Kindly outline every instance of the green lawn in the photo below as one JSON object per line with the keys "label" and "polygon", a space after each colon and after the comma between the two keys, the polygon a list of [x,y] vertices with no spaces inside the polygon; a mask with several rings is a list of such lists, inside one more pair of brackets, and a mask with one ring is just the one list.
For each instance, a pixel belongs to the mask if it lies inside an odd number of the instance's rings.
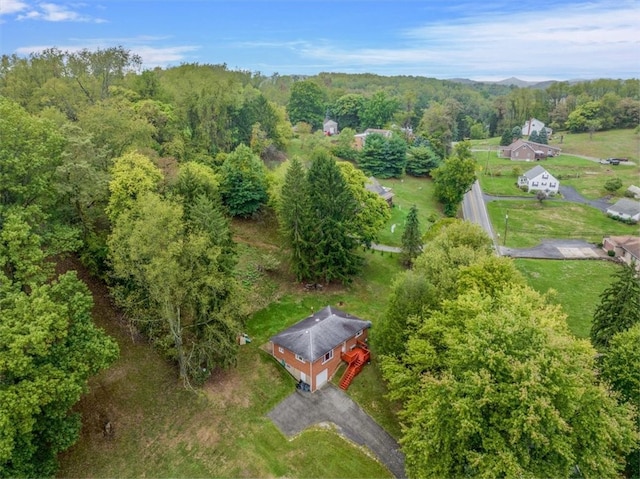
{"label": "green lawn", "polygon": [[599,301],[599,296],[611,282],[613,273],[620,267],[613,262],[603,261],[570,260],[558,261],[529,259],[515,259],[515,265],[524,275],[529,285],[541,293],[545,293],[552,288],[556,292],[551,297],[554,302],[561,305],[567,316],[567,322],[570,330],[575,336],[588,339],[593,313]]}
{"label": "green lawn", "polygon": [[[558,132],[554,133],[553,137],[549,143],[562,148],[563,153],[588,156],[597,158],[620,157],[626,157],[636,162],[640,161],[640,135],[634,133],[632,128],[595,132],[590,139],[590,133],[578,133]],[[562,144],[560,142],[562,134]]]}
{"label": "green lawn", "polygon": [[[496,234],[500,234],[500,244],[504,244],[505,230],[507,238],[506,247],[523,248],[536,246],[543,239],[563,238],[582,239],[594,243],[600,243],[605,235],[630,235],[637,234],[638,229],[637,225],[628,225],[610,218],[598,210],[589,206],[557,200],[545,200],[542,204],[535,200],[501,200],[487,202],[487,209]],[[508,225],[504,220],[508,214]]]}
{"label": "green lawn", "polygon": [[392,188],[395,195],[391,219],[380,233],[378,243],[401,247],[406,218],[409,210],[414,204],[417,208],[421,231],[424,233],[431,223],[431,219],[442,217],[442,207],[433,195],[434,188],[433,181],[429,178],[417,178],[405,175],[402,179],[385,179],[379,181],[383,186]]}
{"label": "green lawn", "polygon": [[[605,197],[622,197],[626,189],[633,184],[638,184],[640,176],[640,165],[622,164],[616,166],[600,164],[583,158],[567,155],[563,155],[538,162],[518,162],[503,158],[498,158],[496,151],[490,152],[475,152],[475,157],[479,167],[478,178],[484,193],[499,196],[533,196],[532,194],[524,192],[517,187],[517,178],[529,169],[539,164],[546,169],[564,185],[571,186],[587,198],[595,199]],[[604,188],[606,181],[617,176],[622,180],[623,186],[613,195]]]}

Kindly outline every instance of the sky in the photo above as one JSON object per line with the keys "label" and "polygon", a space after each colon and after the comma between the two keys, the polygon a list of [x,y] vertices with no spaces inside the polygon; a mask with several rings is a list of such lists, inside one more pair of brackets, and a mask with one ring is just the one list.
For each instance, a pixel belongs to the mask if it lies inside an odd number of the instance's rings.
{"label": "sky", "polygon": [[266,75],[311,75],[324,72],[366,73],[423,76],[441,79],[463,78],[492,81],[513,77],[529,81],[640,77],[640,0],[510,0],[450,1],[432,0],[234,0],[127,0],[71,1],[0,0],[0,53],[25,56],[52,47],[72,51],[122,46],[141,56],[144,68],[167,67],[183,63],[226,64],[229,68],[257,72]]}

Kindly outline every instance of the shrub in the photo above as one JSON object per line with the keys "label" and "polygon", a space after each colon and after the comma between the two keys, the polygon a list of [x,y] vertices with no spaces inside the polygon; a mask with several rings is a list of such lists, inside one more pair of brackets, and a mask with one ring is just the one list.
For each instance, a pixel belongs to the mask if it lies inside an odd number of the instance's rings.
{"label": "shrub", "polygon": [[615,251],[613,250],[608,250],[607,252],[608,256],[613,257],[615,257]]}

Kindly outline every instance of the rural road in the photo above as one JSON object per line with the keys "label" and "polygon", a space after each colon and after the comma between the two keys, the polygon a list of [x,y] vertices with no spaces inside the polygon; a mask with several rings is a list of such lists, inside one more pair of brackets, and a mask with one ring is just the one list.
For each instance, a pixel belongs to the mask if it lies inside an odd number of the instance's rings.
{"label": "rural road", "polygon": [[471,189],[464,196],[462,206],[463,218],[479,225],[486,231],[490,238],[494,238],[494,243],[496,242],[495,238],[490,219],[489,219],[481,188],[477,179],[473,184]]}

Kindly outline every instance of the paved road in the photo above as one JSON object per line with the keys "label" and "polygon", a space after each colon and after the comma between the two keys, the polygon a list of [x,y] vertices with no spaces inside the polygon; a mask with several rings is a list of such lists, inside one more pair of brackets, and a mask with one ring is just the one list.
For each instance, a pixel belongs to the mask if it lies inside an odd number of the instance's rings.
{"label": "paved road", "polygon": [[331,423],[337,427],[340,434],[359,445],[366,446],[390,471],[397,479],[406,477],[404,466],[404,457],[397,442],[352,400],[341,390],[331,384],[327,385],[313,393],[294,392],[280,403],[271,411],[267,415],[287,437],[292,437],[300,433],[309,426]]}
{"label": "paved road", "polygon": [[472,186],[471,190],[466,193],[462,203],[463,217],[469,221],[479,224],[487,233],[492,239],[494,235],[490,219],[489,219],[482,192],[478,181],[476,180]]}

